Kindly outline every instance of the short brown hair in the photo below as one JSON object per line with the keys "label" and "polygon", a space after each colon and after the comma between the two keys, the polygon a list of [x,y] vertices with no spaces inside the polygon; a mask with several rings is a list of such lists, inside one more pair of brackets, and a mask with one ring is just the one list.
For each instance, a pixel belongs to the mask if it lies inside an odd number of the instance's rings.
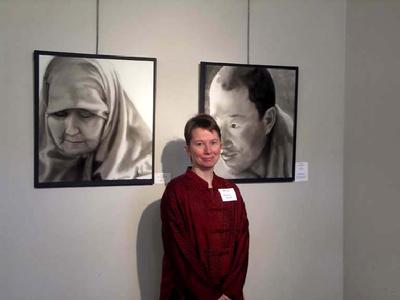
{"label": "short brown hair", "polygon": [[187,145],[189,145],[192,137],[192,131],[197,128],[200,128],[205,129],[210,131],[210,132],[214,130],[216,131],[220,139],[221,139],[221,132],[219,127],[217,123],[214,118],[209,115],[209,114],[202,113],[195,116],[188,120],[185,126],[184,130],[184,134],[185,140]]}

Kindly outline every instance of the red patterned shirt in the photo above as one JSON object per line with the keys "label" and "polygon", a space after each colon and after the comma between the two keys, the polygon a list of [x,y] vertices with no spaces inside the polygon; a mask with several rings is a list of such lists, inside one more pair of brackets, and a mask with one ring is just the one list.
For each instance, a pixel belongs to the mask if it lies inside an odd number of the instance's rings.
{"label": "red patterned shirt", "polygon": [[[233,183],[214,174],[212,188],[208,188],[208,183],[193,172],[189,168],[186,173],[172,180],[167,186],[161,201],[162,234],[164,249],[163,266],[161,284],[160,300],[180,299],[195,300],[217,300],[223,293],[233,300],[243,300],[243,287],[247,271],[249,242],[248,222],[244,203],[238,187]],[[236,195],[237,201],[223,201],[221,194],[221,189],[228,189]]]}

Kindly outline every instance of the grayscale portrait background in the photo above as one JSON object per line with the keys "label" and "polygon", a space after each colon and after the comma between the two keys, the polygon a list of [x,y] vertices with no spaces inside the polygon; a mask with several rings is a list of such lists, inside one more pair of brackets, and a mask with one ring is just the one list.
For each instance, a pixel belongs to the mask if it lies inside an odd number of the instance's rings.
{"label": "grayscale portrait background", "polygon": [[[152,184],[154,180],[153,152],[154,146],[154,121],[156,60],[152,58],[142,58],[35,51],[35,187],[89,186],[104,185],[129,185]],[[69,133],[67,127],[72,125],[74,132]]]}
{"label": "grayscale portrait background", "polygon": [[[216,99],[210,99],[210,86],[214,78],[223,67],[231,67],[238,68],[243,70],[255,68],[265,69],[270,73],[275,89],[275,105],[279,107],[278,114],[284,115],[288,129],[286,132],[279,130],[272,131],[275,140],[274,145],[269,146],[270,149],[264,150],[262,155],[269,157],[263,160],[267,169],[257,173],[251,172],[243,173],[239,175],[228,172],[225,172],[223,155],[215,169],[221,173],[220,174],[237,182],[288,182],[294,180],[295,153],[296,139],[297,98],[298,71],[298,67],[292,66],[254,65],[249,65],[225,63],[201,62],[200,67],[199,102],[199,112],[210,113],[210,101],[219,101]],[[268,162],[264,160],[270,160],[281,161],[280,163]],[[276,169],[286,169],[282,172]],[[224,131],[221,127],[222,135],[224,135]]]}

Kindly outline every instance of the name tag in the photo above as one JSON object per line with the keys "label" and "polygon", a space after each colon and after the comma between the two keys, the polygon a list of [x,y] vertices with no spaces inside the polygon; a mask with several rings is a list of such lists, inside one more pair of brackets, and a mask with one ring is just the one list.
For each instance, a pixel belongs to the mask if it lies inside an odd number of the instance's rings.
{"label": "name tag", "polygon": [[221,197],[224,202],[229,201],[236,201],[237,199],[235,191],[233,188],[227,188],[225,189],[218,189],[219,193],[220,193]]}

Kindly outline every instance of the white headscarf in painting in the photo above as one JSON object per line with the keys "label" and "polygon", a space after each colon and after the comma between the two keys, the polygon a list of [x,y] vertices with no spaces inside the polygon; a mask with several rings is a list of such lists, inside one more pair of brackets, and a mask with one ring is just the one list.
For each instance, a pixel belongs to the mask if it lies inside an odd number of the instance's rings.
{"label": "white headscarf in painting", "polygon": [[[152,166],[152,137],[151,132],[129,98],[122,86],[115,70],[109,62],[101,59],[97,59],[62,57],[56,57],[48,64],[43,80],[41,105],[39,113],[40,118],[39,129],[39,182],[94,180],[109,180],[145,178],[151,174]],[[68,157],[62,154],[57,148],[50,133],[47,120],[49,113],[68,109],[86,109],[106,119],[97,149],[87,155],[78,157]],[[49,104],[48,92],[52,82],[60,79],[65,80],[79,80],[79,85],[95,88],[101,97],[102,102],[90,101],[85,102],[80,99],[70,99],[66,101],[58,101]],[[63,76],[66,72],[71,73],[75,76]]]}

